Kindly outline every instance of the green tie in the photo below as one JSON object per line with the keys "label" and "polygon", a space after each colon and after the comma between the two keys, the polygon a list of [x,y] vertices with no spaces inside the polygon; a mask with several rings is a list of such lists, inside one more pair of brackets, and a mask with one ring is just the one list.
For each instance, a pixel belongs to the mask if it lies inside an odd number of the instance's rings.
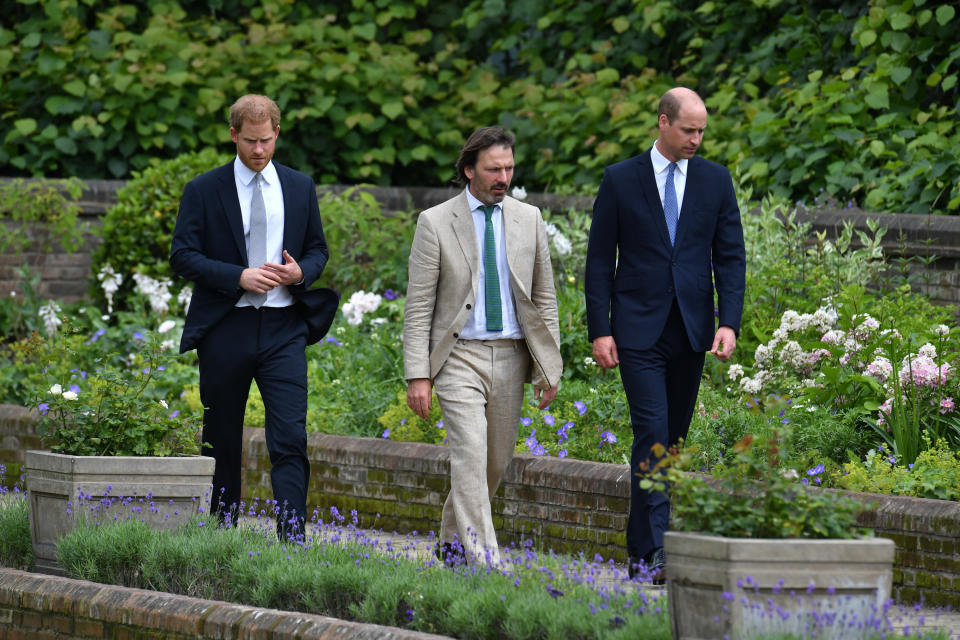
{"label": "green tie", "polygon": [[495,210],[495,205],[482,205],[481,208],[485,215],[484,255],[486,328],[489,331],[502,331],[502,319],[498,272],[497,267],[495,238],[492,221],[492,215]]}

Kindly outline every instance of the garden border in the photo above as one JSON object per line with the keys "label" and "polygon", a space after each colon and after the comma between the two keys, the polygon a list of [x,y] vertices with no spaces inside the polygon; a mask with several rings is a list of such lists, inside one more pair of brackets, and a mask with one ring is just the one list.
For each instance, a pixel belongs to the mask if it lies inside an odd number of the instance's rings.
{"label": "garden border", "polygon": [[[501,544],[519,543],[530,538],[538,548],[577,553],[625,561],[625,531],[629,491],[627,466],[517,454],[508,468],[502,485],[492,502],[494,518]],[[308,504],[318,509],[326,521],[332,506],[348,517],[355,509],[360,526],[404,533],[436,531],[449,483],[448,449],[438,445],[313,433],[308,436],[308,453],[311,464]],[[894,596],[899,602],[960,609],[960,502],[871,494],[853,493],[849,494],[875,506],[861,515],[860,524],[874,530],[876,534],[893,540],[897,547],[894,568]],[[25,449],[41,447],[30,411],[22,407],[0,404],[0,462],[8,465],[8,483],[19,471]],[[271,499],[270,464],[263,429],[245,428],[243,479],[246,499]]]}
{"label": "garden border", "polygon": [[362,638],[372,640],[443,640],[448,637],[386,626],[348,621],[320,615],[283,611],[132,588],[116,586],[0,568],[0,637],[19,638],[29,637],[48,638],[68,636],[72,638],[152,638],[168,640],[184,640],[200,638],[270,638],[274,640],[299,639]]}

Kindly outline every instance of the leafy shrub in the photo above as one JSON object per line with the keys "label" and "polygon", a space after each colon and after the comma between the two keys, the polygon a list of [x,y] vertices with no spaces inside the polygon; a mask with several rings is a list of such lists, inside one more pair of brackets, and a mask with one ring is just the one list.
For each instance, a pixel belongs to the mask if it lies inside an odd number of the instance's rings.
{"label": "leafy shrub", "polygon": [[852,460],[843,466],[843,473],[835,473],[834,481],[836,485],[848,490],[921,497],[955,501],[960,500],[960,488],[957,484],[957,479],[960,475],[960,450],[952,449],[946,441],[941,439],[934,443],[929,443],[917,456],[913,464],[906,464],[882,446],[869,451],[864,458]]}
{"label": "leafy shrub", "polygon": [[857,515],[864,507],[854,499],[837,493],[819,490],[796,482],[781,471],[780,438],[775,432],[771,438],[755,438],[748,434],[733,447],[734,458],[728,463],[714,468],[709,476],[682,472],[690,463],[690,453],[681,451],[668,454],[662,446],[655,453],[660,459],[641,481],[641,487],[662,492],[668,485],[671,498],[672,526],[678,530],[732,537],[781,538],[800,537],[823,538],[849,538],[865,534],[865,530],[856,526]]}
{"label": "leafy shrub", "polygon": [[28,507],[26,495],[17,485],[12,492],[3,483],[4,465],[0,464],[0,566],[14,568],[22,570],[29,570],[33,563],[32,547],[29,528]]}
{"label": "leafy shrub", "polygon": [[75,202],[81,195],[82,183],[74,178],[64,180],[46,180],[26,181],[18,179],[0,184],[0,220],[10,221],[4,225],[4,232],[0,238],[0,252],[11,252],[17,255],[40,238],[40,246],[45,252],[51,249],[51,240],[55,239],[70,254],[82,246],[84,232],[87,226],[78,222],[79,207]]}
{"label": "leafy shrub", "polygon": [[[181,199],[185,185],[198,175],[228,162],[230,157],[208,149],[200,152],[185,154],[134,173],[133,178],[117,192],[117,203],[106,213],[100,232],[103,241],[92,254],[92,267],[94,274],[101,274],[108,265],[123,279],[112,303],[121,310],[130,308],[128,299],[134,291],[135,283],[132,277],[135,273],[145,273],[155,278],[170,278],[173,274],[168,262],[172,238]],[[92,298],[106,308],[108,302],[100,285],[94,279],[90,292]],[[173,293],[178,292],[183,284],[181,280],[173,288]]]}
{"label": "leafy shrub", "polygon": [[518,133],[518,182],[536,189],[594,191],[604,166],[648,148],[655,134],[655,103],[665,89],[681,83],[701,90],[712,113],[704,155],[741,169],[756,188],[809,202],[823,191],[841,202],[887,211],[954,212],[960,207],[960,146],[956,126],[956,9],[947,2],[854,1],[700,2],[560,0],[548,6],[474,0],[463,6],[398,0],[385,8],[370,0],[350,4],[280,1],[245,12],[222,12],[187,3],[95,7],[73,0],[63,3],[19,1],[0,18],[0,107],[9,131],[0,145],[0,166],[18,174],[122,177],[147,168],[152,160],[223,143],[225,108],[239,95],[251,90],[275,96],[284,114],[282,134],[299,144],[283,147],[283,160],[323,182],[431,185],[446,183],[465,135],[480,125],[501,124]]}

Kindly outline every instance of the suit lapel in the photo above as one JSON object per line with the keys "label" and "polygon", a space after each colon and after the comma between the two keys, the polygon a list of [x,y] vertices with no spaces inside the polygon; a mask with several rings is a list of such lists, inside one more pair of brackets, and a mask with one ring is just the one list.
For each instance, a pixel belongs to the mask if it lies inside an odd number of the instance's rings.
{"label": "suit lapel", "polygon": [[698,184],[697,180],[698,168],[699,166],[697,162],[698,158],[695,156],[688,160],[683,199],[681,206],[676,233],[676,245],[680,244],[688,226],[695,223],[693,213],[695,209],[698,192],[692,185]]}
{"label": "suit lapel", "polygon": [[649,150],[638,158],[638,167],[640,190],[646,202],[646,210],[650,212],[651,222],[667,248],[672,251],[672,247],[670,241],[661,199],[659,193]]}
{"label": "suit lapel", "polygon": [[514,286],[518,286],[522,289],[522,283],[514,271],[515,265],[521,264],[524,258],[521,254],[526,246],[521,237],[522,231],[520,215],[510,198],[506,196],[502,202],[504,240],[507,257],[507,264]]}
{"label": "suit lapel", "polygon": [[231,236],[243,258],[244,264],[249,264],[244,238],[242,215],[240,207],[233,167],[233,161],[220,169],[218,180],[218,194],[230,231]]}
{"label": "suit lapel", "polygon": [[451,225],[463,253],[471,274],[471,278],[474,282],[478,276],[479,252],[473,220],[465,193],[456,198],[451,211]]}

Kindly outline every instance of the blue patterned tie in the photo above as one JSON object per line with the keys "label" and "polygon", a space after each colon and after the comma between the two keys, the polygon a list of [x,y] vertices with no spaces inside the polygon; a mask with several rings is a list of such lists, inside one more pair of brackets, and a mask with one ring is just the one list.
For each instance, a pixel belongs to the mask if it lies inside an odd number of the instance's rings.
{"label": "blue patterned tie", "polygon": [[485,215],[485,228],[483,253],[484,265],[484,272],[486,323],[486,330],[491,331],[502,331],[502,317],[499,280],[496,255],[496,248],[492,217],[495,210],[495,205],[481,205],[481,209]]}
{"label": "blue patterned tie", "polygon": [[670,162],[664,188],[663,207],[670,240],[672,245],[674,244],[678,219],[678,209],[677,198],[674,185],[674,172],[677,166],[676,162]]}

